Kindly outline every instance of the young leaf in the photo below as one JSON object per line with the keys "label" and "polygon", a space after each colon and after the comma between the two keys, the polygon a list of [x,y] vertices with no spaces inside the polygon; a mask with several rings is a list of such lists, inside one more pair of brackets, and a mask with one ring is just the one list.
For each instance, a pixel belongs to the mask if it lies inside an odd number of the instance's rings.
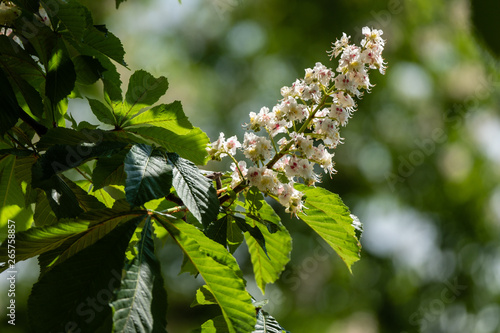
{"label": "young leaf", "polygon": [[138,144],[133,146],[127,154],[124,163],[124,169],[127,175],[125,188],[127,201],[132,205],[139,206],[150,200],[162,197],[170,193],[170,188],[172,184],[172,166],[162,153],[148,145]]}
{"label": "young leaf", "polygon": [[[162,279],[159,264],[154,253],[154,246],[152,236],[150,216],[147,217],[139,242],[135,246],[137,254],[136,257],[125,265],[125,275],[121,282],[121,285],[115,294],[115,298],[111,305],[113,308],[113,316],[114,332],[152,332],[154,323],[157,320],[165,322],[165,317],[166,309],[163,309],[163,316],[156,318],[151,310],[154,297],[161,296],[161,294],[153,294],[153,287],[156,279]],[[164,325],[162,330],[165,331]]]}
{"label": "young leaf", "polygon": [[173,172],[173,185],[176,190],[177,194],[181,199],[185,205],[197,220],[206,226],[217,218],[219,207],[219,202],[215,188],[213,186],[212,181],[202,175],[198,169],[193,163],[178,156],[177,154],[169,153],[168,158],[174,167]]}
{"label": "young leaf", "polygon": [[114,113],[105,105],[101,102],[97,100],[89,98],[87,98],[88,101],[92,111],[94,114],[98,119],[100,121],[106,124],[113,125],[118,125],[118,122],[116,118]]}
{"label": "young leaf", "polygon": [[156,78],[149,73],[143,70],[135,71],[130,78],[127,92],[125,96],[124,107],[122,116],[127,119],[134,114],[144,108],[153,105],[162,96],[163,96],[168,88],[168,80],[162,76]]}
{"label": "young leaf", "polygon": [[126,130],[137,134],[161,146],[170,152],[174,152],[198,165],[205,165],[208,160],[208,155],[206,149],[209,140],[208,135],[198,128],[194,128],[185,135],[179,135],[166,129],[158,127],[141,127],[139,128],[130,128]]}
{"label": "young leaf", "polygon": [[169,220],[157,214],[156,218],[167,230],[196,268],[206,283],[207,288],[213,294],[215,301],[221,309],[223,315],[228,327],[229,332],[247,333],[253,330],[255,323],[255,310],[251,302],[250,296],[245,289],[245,282],[242,277],[242,274],[234,258],[224,247],[208,238],[199,230],[193,226],[181,220]]}
{"label": "young leaf", "polygon": [[29,321],[33,332],[60,332],[75,331],[79,329],[83,332],[96,332],[111,315],[111,309],[108,305],[112,298],[114,289],[118,287],[120,283],[126,248],[133,233],[137,226],[145,217],[141,217],[129,221],[111,232],[91,246],[58,265],[42,276],[38,282],[33,286],[28,302]]}
{"label": "young leaf", "polygon": [[317,187],[309,187],[299,184],[295,184],[296,189],[302,192],[307,196],[304,213],[300,213],[299,217],[307,224],[332,247],[345,263],[351,272],[351,265],[360,259],[360,244],[355,235],[355,229],[353,225],[353,219],[350,215],[350,211],[337,194],[332,193],[325,189]]}
{"label": "young leaf", "polygon": [[164,128],[179,135],[186,135],[194,128],[183,111],[181,103],[178,100],[170,104],[162,104],[154,107],[129,120],[128,122],[124,124],[124,127],[131,126],[154,126]]}

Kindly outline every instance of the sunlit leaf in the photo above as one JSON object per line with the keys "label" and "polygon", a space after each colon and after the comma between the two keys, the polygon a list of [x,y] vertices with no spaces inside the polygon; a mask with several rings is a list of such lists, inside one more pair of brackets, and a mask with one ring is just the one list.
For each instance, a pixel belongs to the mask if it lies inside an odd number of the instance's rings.
{"label": "sunlit leaf", "polygon": [[351,272],[351,265],[360,259],[360,252],[361,246],[355,234],[355,229],[353,225],[353,219],[350,215],[350,211],[337,194],[332,193],[325,189],[317,187],[309,187],[299,184],[295,184],[296,189],[302,192],[307,196],[304,213],[300,213],[299,217],[315,231],[322,238],[332,247],[345,263]]}
{"label": "sunlit leaf", "polygon": [[206,284],[208,290],[213,294],[215,301],[221,309],[224,318],[228,327],[228,332],[236,332],[247,333],[252,331],[256,321],[254,308],[251,302],[250,296],[245,289],[245,282],[242,277],[242,274],[233,256],[221,245],[209,239],[200,231],[193,226],[181,220],[169,220],[161,216],[157,216],[158,221],[166,228],[179,246],[196,268]]}

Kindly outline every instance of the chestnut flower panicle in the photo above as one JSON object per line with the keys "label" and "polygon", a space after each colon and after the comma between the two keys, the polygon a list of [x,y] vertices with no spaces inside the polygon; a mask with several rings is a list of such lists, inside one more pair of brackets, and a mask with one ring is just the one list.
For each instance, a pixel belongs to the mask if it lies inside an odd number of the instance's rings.
{"label": "chestnut flower panicle", "polygon": [[[340,128],[346,126],[356,109],[355,98],[360,98],[364,91],[369,91],[374,86],[370,83],[368,73],[370,69],[378,69],[381,74],[385,74],[386,64],[381,56],[386,42],[381,37],[383,31],[366,27],[361,30],[364,36],[359,47],[350,43],[350,37],[344,33],[340,40],[336,41],[328,53],[331,60],[340,56],[338,64],[335,71],[318,62],[311,68],[306,68],[304,77],[295,81],[291,86],[282,87],[280,91],[282,98],[271,110],[267,107],[262,107],[258,113],[250,112],[250,122],[244,125],[248,130],[244,135],[243,143],[238,142],[235,136],[225,139],[224,133],[220,133],[219,139],[208,145],[207,150],[212,159],[218,160],[227,155],[233,159],[231,188],[235,188],[240,184],[254,186],[264,193],[274,198],[285,207],[286,211],[296,215],[304,209],[303,194],[293,187],[298,181],[312,187],[321,177],[313,170],[316,164],[331,176],[335,173],[332,149],[344,142],[340,134]],[[237,161],[235,157],[237,149],[241,150],[246,158],[252,161],[254,165],[247,167],[246,161]],[[267,136],[260,136],[255,133],[265,131]],[[281,137],[275,142],[277,136]]]}

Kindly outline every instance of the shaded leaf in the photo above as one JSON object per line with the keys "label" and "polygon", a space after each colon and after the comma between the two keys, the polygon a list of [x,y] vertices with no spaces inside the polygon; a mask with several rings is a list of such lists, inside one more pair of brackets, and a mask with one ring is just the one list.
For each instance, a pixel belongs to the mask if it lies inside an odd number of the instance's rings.
{"label": "shaded leaf", "polygon": [[94,186],[94,190],[99,189],[107,185],[114,184],[119,185],[124,183],[126,176],[124,169],[124,159],[128,152],[127,150],[123,150],[109,157],[100,157],[97,161],[96,165],[92,174],[92,179]]}
{"label": "shaded leaf", "polygon": [[174,152],[198,165],[204,165],[208,160],[208,155],[206,149],[209,139],[207,135],[203,131],[198,128],[193,129],[185,135],[179,135],[166,129],[158,127],[142,127],[140,128],[129,128],[127,130],[151,141],[161,146],[170,152]]}
{"label": "shaded leaf", "polygon": [[197,306],[200,305],[210,305],[217,304],[215,298],[212,293],[207,287],[208,286],[204,285],[199,288],[196,293],[195,300],[192,302],[191,307]]}
{"label": "shaded leaf", "polygon": [[19,110],[20,108],[18,104],[13,90],[4,72],[0,68],[0,99],[2,102],[2,109],[0,113],[0,135],[2,136],[12,127],[16,124],[19,117]]}
{"label": "shaded leaf", "polygon": [[124,169],[127,175],[125,188],[127,201],[132,205],[139,206],[150,200],[159,198],[165,196],[170,192],[170,188],[172,184],[172,166],[162,153],[148,145],[138,144],[132,147],[125,157],[124,165]]}
{"label": "shaded leaf", "polygon": [[39,332],[55,332],[68,331],[68,322],[72,325],[70,330],[80,329],[84,332],[94,332],[105,323],[111,315],[111,309],[108,305],[112,298],[114,289],[120,285],[121,275],[125,254],[125,250],[134,231],[144,217],[131,220],[115,229],[93,245],[83,250],[43,275],[33,287],[28,301],[29,319],[32,331]]}
{"label": "shaded leaf", "polygon": [[[133,116],[139,111],[144,108],[152,105],[159,100],[160,97],[163,96],[168,88],[168,80],[162,76],[156,78],[149,73],[143,70],[138,70],[132,74],[129,80],[128,88],[123,105],[120,116],[128,120],[132,116]],[[149,111],[144,112],[149,114]]]}
{"label": "shaded leaf", "polygon": [[[154,247],[151,228],[151,219],[148,217],[142,231],[140,240],[136,243],[135,247],[137,255],[131,261],[126,263],[125,268],[125,275],[121,281],[121,285],[115,294],[115,298],[111,304],[113,308],[113,320],[114,332],[153,332],[154,321],[159,320],[166,324],[165,319],[166,307],[162,311],[152,312],[151,310],[154,297],[162,296],[162,293],[153,294],[153,289],[156,278],[162,280],[159,264],[154,254]],[[160,314],[160,318],[155,318],[153,314]],[[162,330],[166,332],[164,324]]]}

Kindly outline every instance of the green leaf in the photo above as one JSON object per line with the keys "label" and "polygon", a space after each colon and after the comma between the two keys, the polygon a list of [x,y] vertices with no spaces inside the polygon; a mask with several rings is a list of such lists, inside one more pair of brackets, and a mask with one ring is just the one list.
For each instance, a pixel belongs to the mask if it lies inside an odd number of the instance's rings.
{"label": "green leaf", "polygon": [[238,226],[244,233],[248,232],[250,236],[254,239],[264,252],[266,256],[268,256],[264,237],[262,233],[259,228],[255,225],[254,221],[251,221],[252,225],[248,224],[245,220],[245,219],[235,216],[233,218]]}
{"label": "green leaf", "polygon": [[227,227],[227,243],[230,253],[234,253],[239,246],[240,246],[244,239],[244,237],[243,233],[239,227],[237,225],[233,217],[232,216],[228,216]]}
{"label": "green leaf", "polygon": [[13,90],[7,78],[2,70],[0,68],[0,99],[2,102],[2,109],[0,113],[0,136],[2,136],[11,128],[16,124],[19,117],[19,110],[20,108],[18,104]]}
{"label": "green leaf", "polygon": [[79,186],[67,178],[61,175],[61,177],[75,195],[77,201],[78,201],[79,205],[85,212],[102,209],[107,207],[94,196],[90,195]]}
{"label": "green leaf", "polygon": [[186,135],[194,128],[183,111],[182,105],[178,100],[170,104],[162,104],[154,107],[146,111],[131,119],[124,124],[124,127],[133,126],[154,126],[164,128],[179,135]]}
{"label": "green leaf", "polygon": [[299,217],[315,231],[322,238],[331,246],[346,264],[350,272],[352,264],[359,260],[360,254],[361,246],[355,234],[355,229],[353,225],[353,219],[350,215],[349,209],[342,201],[338,195],[330,192],[325,189],[317,187],[310,187],[300,184],[295,184],[295,188],[303,193],[307,196],[304,213],[300,213]]}
{"label": "green leaf", "polygon": [[123,150],[109,157],[101,157],[98,159],[92,175],[92,179],[94,186],[94,191],[108,185],[114,184],[115,185],[120,185],[125,182],[126,176],[124,169],[124,160],[128,152],[127,150]]}
{"label": "green leaf", "polygon": [[[82,215],[79,219],[71,220],[61,220],[55,224],[38,227],[33,227],[25,231],[16,232],[16,260],[21,261],[39,255],[42,268],[62,262],[82,250],[90,246],[110,232],[118,225],[135,218],[144,215],[144,211],[122,211],[115,209],[106,209]],[[7,259],[7,244],[4,242],[0,247],[0,262],[5,262]]]}
{"label": "green leaf", "polygon": [[[126,66],[124,59],[125,52],[122,43],[116,36],[106,29],[102,31],[94,27],[91,27],[85,31],[83,42],[84,45],[93,49],[93,54],[88,55],[103,55],[110,58],[114,60],[120,64]],[[88,53],[80,52],[83,54],[87,54]],[[103,64],[104,68],[106,66]]]}
{"label": "green leaf", "polygon": [[[125,276],[121,281],[121,285],[115,294],[115,298],[111,305],[113,308],[113,316],[114,332],[152,332],[154,322],[158,320],[166,324],[165,319],[166,307],[163,312],[163,316],[156,318],[151,310],[153,298],[162,294],[153,294],[153,287],[156,279],[162,280],[159,264],[154,254],[154,247],[151,228],[151,219],[148,217],[142,231],[140,240],[135,246],[137,255],[129,262],[125,266]],[[163,331],[166,331],[163,324]]]}
{"label": "green leaf", "polygon": [[[12,155],[8,156],[0,157],[0,226],[1,234],[3,234],[8,220],[11,219],[16,221],[16,230],[23,230],[31,225],[32,219],[32,215],[31,208],[24,207],[24,196],[21,184],[16,174],[19,167],[18,158]],[[5,237],[7,234],[5,231]]]}
{"label": "green leaf", "polygon": [[230,332],[225,321],[223,316],[218,316],[203,323],[199,329],[193,330],[193,333],[226,333]]}
{"label": "green leaf", "polygon": [[73,256],[43,275],[33,287],[28,303],[29,322],[33,332],[62,332],[75,331],[79,329],[83,332],[95,332],[112,317],[111,309],[108,305],[113,296],[114,289],[120,285],[121,273],[125,257],[125,251],[132,235],[137,226],[145,217],[140,217],[129,221],[111,232],[91,246]]}
{"label": "green leaf", "polygon": [[245,289],[245,282],[242,277],[242,274],[233,256],[221,245],[209,239],[199,230],[193,226],[181,220],[177,220],[171,221],[162,216],[157,215],[157,220],[168,230],[170,234],[179,246],[196,268],[204,280],[208,289],[213,294],[215,301],[221,309],[223,315],[228,327],[229,332],[247,333],[252,331],[256,321],[255,314],[255,310],[251,302],[250,296]]}
{"label": "green leaf", "polygon": [[[259,217],[253,214],[245,216],[248,224],[260,230],[266,243],[267,254],[263,249],[258,237],[252,237],[247,233],[245,233],[245,238],[252,262],[255,279],[257,284],[264,294],[266,284],[273,283],[277,280],[289,261],[292,248],[292,240],[286,228],[281,224],[280,219],[271,206],[265,201],[260,192],[255,192],[249,191],[246,198],[245,207],[248,210],[254,209],[257,205]],[[270,225],[278,227],[275,229],[269,228]]]}
{"label": "green leaf", "polygon": [[125,187],[127,201],[132,205],[139,206],[150,200],[159,198],[167,195],[170,191],[172,184],[172,166],[162,153],[148,145],[138,144],[132,147],[125,157],[124,165],[124,169],[127,175]]}
{"label": "green leaf", "polygon": [[223,217],[211,223],[206,227],[204,231],[207,237],[226,247],[227,243],[228,215],[224,215]]}
{"label": "green leaf", "polygon": [[251,333],[289,333],[277,322],[275,318],[265,311],[259,308],[257,316],[257,322],[255,326],[255,330]]}
{"label": "green leaf", "polygon": [[108,208],[112,208],[115,201],[111,195],[106,191],[103,189],[96,189],[92,182],[86,179],[78,181],[74,182],[82,188],[85,192],[89,194],[92,193],[93,196],[102,203]]}
{"label": "green leaf", "polygon": [[37,189],[37,193],[35,209],[34,214],[34,222],[37,227],[47,226],[57,223],[57,218],[51,207],[46,195],[45,191]]}
{"label": "green leaf", "polygon": [[174,167],[173,172],[173,185],[177,194],[184,204],[198,221],[207,226],[218,217],[219,206],[219,202],[216,191],[211,180],[202,175],[198,169],[193,163],[178,156],[177,154],[169,153],[168,158]]}
{"label": "green leaf", "polygon": [[45,89],[45,93],[51,102],[53,110],[55,110],[55,106],[69,95],[72,91],[74,87],[76,79],[76,73],[74,67],[63,40],[58,38],[55,48],[53,49],[48,62]]}
{"label": "green leaf", "polygon": [[14,90],[18,91],[28,106],[32,114],[37,116],[41,116],[43,111],[43,104],[40,94],[37,90],[45,80],[43,72],[40,67],[17,43],[13,42],[11,38],[2,35],[0,38],[0,66],[9,78]]}
{"label": "green leaf", "polygon": [[113,125],[118,125],[117,119],[115,117],[114,113],[106,106],[101,102],[97,100],[93,99],[87,98],[92,111],[94,114],[98,119],[100,121],[106,124]]}
{"label": "green leaf", "polygon": [[96,58],[86,55],[79,55],[72,58],[74,64],[77,77],[77,82],[87,85],[91,85],[101,78],[102,73],[106,70]]}
{"label": "green leaf", "polygon": [[168,88],[168,80],[162,76],[156,78],[149,73],[143,70],[135,71],[132,75],[129,80],[128,88],[123,105],[120,116],[127,119],[134,115],[137,112],[146,107],[153,105],[162,96],[163,96]]}
{"label": "green leaf", "polygon": [[81,41],[87,27],[90,22],[87,22],[87,18],[89,14],[88,9],[76,1],[72,0],[68,0],[64,2],[59,1],[55,7],[53,4],[45,6],[46,10],[51,22],[55,22],[56,17],[59,21],[57,25],[57,31],[70,36],[77,41]]}
{"label": "green leaf", "polygon": [[194,307],[200,305],[210,305],[217,304],[216,300],[212,293],[207,287],[205,284],[198,289],[196,293],[195,300],[192,302],[191,307]]}
{"label": "green leaf", "polygon": [[148,140],[161,146],[170,152],[174,152],[198,165],[205,165],[208,160],[208,155],[206,149],[209,139],[207,135],[203,131],[198,128],[194,128],[185,135],[179,135],[171,131],[158,127],[145,127],[141,128],[129,128],[128,131],[135,133]]}
{"label": "green leaf", "polygon": [[76,145],[55,145],[49,148],[46,152],[36,163],[33,170],[37,171],[33,173],[33,186],[38,187],[45,182],[46,179],[56,174],[78,166],[91,159],[102,156],[111,156],[124,148],[128,144],[121,142],[117,142],[103,141],[99,143],[84,143]]}

